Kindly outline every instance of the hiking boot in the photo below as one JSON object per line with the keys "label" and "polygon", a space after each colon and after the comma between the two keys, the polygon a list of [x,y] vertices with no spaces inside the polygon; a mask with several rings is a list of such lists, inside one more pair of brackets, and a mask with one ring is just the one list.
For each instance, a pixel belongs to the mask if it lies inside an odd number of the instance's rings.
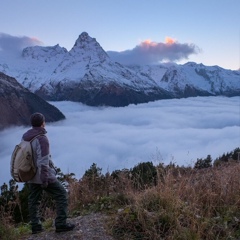
{"label": "hiking boot", "polygon": [[56,232],[64,232],[73,230],[75,228],[75,224],[67,223],[66,225],[58,226],[56,226]]}
{"label": "hiking boot", "polygon": [[43,226],[35,226],[37,227],[32,227],[32,234],[37,234],[45,230],[41,227]]}

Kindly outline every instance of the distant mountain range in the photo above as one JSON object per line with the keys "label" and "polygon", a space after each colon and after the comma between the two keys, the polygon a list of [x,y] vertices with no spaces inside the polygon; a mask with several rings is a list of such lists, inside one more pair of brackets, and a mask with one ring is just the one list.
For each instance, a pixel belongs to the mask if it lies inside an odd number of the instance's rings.
{"label": "distant mountain range", "polygon": [[97,39],[91,37],[84,31],[78,38],[70,52],[58,45],[51,47],[44,47],[38,46],[25,48],[22,53],[21,57],[11,62],[0,62],[0,71],[14,78],[26,88],[32,92],[46,100],[56,101],[65,100],[76,101],[95,106],[103,105],[112,106],[126,106],[133,103],[135,104],[162,99],[178,98],[194,96],[215,96],[219,95],[230,96],[240,96],[240,71],[227,70],[216,66],[210,67],[190,62],[183,65],[171,64],[162,64],[150,66],[136,66],[138,65],[125,66],[113,61],[96,40]]}

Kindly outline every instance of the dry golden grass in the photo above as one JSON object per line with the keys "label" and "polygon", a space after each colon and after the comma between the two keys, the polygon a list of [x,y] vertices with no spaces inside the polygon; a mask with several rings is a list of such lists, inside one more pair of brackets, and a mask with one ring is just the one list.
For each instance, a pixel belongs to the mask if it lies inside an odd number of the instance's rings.
{"label": "dry golden grass", "polygon": [[239,207],[240,195],[240,167],[239,163],[233,163],[230,165],[199,170],[190,170],[182,175],[176,175],[176,169],[169,169],[155,187],[148,188],[143,191],[134,194],[134,202],[118,214],[113,225],[113,230],[116,236],[121,236],[122,239],[153,239],[233,239],[239,239],[240,235],[240,211]]}
{"label": "dry golden grass", "polygon": [[[72,216],[86,213],[94,211],[103,211],[108,213],[111,218],[111,222],[109,226],[115,239],[149,239],[153,240],[157,239],[172,240],[193,240],[240,239],[240,164],[236,161],[222,165],[198,170],[196,169],[172,166],[165,167],[161,166],[156,166],[157,174],[157,179],[155,179],[154,184],[136,184],[137,179],[132,177],[131,172],[127,170],[120,171],[116,174],[109,174],[97,176],[94,175],[86,176],[79,180],[73,179],[68,179],[69,203],[69,211]],[[0,233],[8,234],[12,225],[9,216],[4,216],[2,210],[0,218]],[[42,208],[47,209],[42,213],[46,219],[53,218],[54,210],[50,208],[47,208],[43,203]]]}

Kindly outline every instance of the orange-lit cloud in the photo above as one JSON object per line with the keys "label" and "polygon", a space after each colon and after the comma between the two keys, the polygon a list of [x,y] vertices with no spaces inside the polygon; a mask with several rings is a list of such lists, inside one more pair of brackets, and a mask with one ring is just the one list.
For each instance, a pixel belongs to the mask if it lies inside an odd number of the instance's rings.
{"label": "orange-lit cloud", "polygon": [[31,42],[32,41],[34,43],[38,43],[40,45],[44,44],[37,38],[35,37],[31,37],[29,38]]}
{"label": "orange-lit cloud", "polygon": [[149,39],[148,39],[144,41],[139,44],[146,47],[151,46],[155,46],[158,44],[155,42],[153,42]]}
{"label": "orange-lit cloud", "polygon": [[0,45],[1,53],[8,52],[15,53],[13,52],[17,53],[21,52],[25,47],[40,45],[43,45],[43,43],[35,37],[33,37],[21,36],[21,37],[9,35],[10,34],[0,33]]}
{"label": "orange-lit cloud", "polygon": [[149,39],[146,40],[141,43],[145,44],[149,45],[148,44],[150,45],[152,41]]}
{"label": "orange-lit cloud", "polygon": [[108,51],[108,55],[115,61],[124,64],[154,64],[159,63],[165,61],[178,61],[184,59],[188,59],[189,55],[193,54],[197,54],[200,50],[196,45],[187,43],[179,43],[174,39],[170,37],[166,37],[164,42],[155,42],[149,39],[143,41],[138,45],[132,49],[123,51],[122,52]]}
{"label": "orange-lit cloud", "polygon": [[168,44],[174,44],[176,41],[173,39],[169,37],[166,37],[165,39],[165,43]]}

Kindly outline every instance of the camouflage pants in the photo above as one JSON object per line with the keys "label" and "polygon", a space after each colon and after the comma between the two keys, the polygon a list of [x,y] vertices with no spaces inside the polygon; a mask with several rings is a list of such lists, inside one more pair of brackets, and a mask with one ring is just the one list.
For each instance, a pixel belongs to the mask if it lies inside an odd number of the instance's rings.
{"label": "camouflage pants", "polygon": [[30,220],[32,225],[32,228],[40,226],[41,224],[39,217],[39,207],[43,192],[44,191],[46,191],[55,201],[56,207],[56,211],[57,215],[55,221],[55,226],[62,226],[66,224],[67,214],[68,201],[67,198],[67,193],[65,189],[59,181],[49,184],[46,188],[42,189],[41,184],[37,184],[31,183],[28,184],[30,192],[28,198],[28,204]]}

